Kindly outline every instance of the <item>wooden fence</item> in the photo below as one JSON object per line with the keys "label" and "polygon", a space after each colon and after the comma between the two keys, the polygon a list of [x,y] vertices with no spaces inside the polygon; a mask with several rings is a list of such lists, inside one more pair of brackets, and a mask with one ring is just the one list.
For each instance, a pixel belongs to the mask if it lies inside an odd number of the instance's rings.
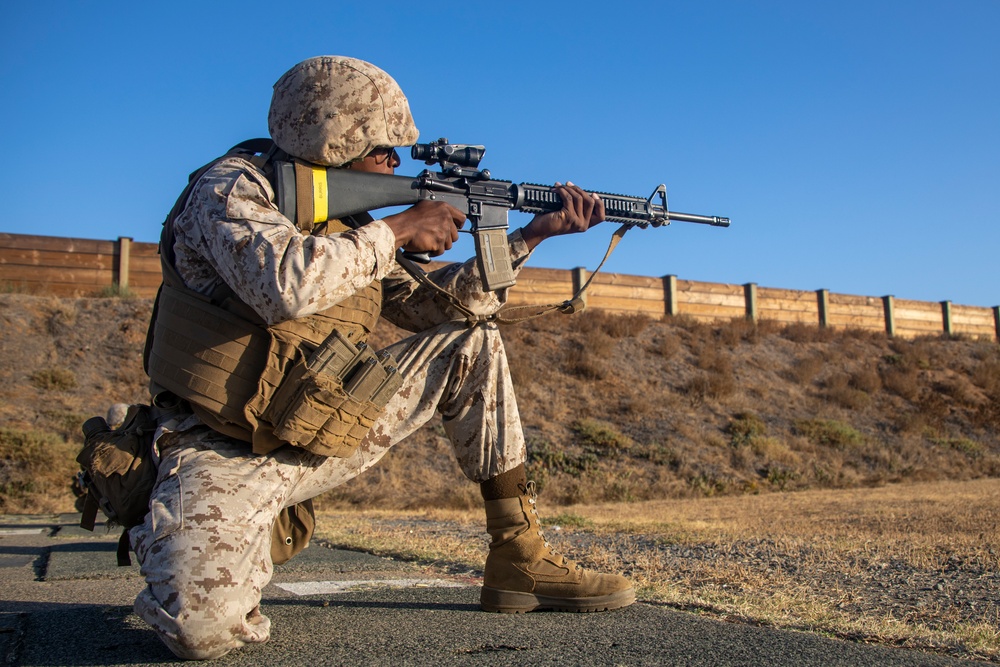
{"label": "wooden fence", "polygon": [[160,265],[156,244],[133,242],[130,238],[122,237],[115,241],[108,241],[0,233],[0,281],[9,289],[66,296],[95,296],[119,286],[127,286],[133,293],[143,297],[154,297],[161,278]]}
{"label": "wooden fence", "polygon": [[[656,278],[602,272],[594,279],[587,296],[588,306],[614,312],[643,313],[655,318],[667,315],[682,315],[706,322],[743,317],[822,326],[886,331],[890,335],[907,337],[947,334],[1000,340],[1000,307],[991,308],[899,299],[892,296],[874,297],[831,293],[827,290],[807,291],[760,287],[753,283],[742,285],[688,281],[672,275]],[[156,244],[134,242],[127,237],[106,241],[0,233],[0,283],[6,290],[72,296],[94,296],[124,288],[141,297],[153,297],[161,279]],[[525,267],[510,295],[511,305],[542,305],[569,299],[588,276],[584,269],[560,270]]]}

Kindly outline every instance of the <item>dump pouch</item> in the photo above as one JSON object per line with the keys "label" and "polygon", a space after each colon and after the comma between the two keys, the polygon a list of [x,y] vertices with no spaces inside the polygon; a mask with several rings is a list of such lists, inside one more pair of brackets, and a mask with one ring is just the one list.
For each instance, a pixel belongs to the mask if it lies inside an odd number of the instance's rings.
{"label": "dump pouch", "polygon": [[272,564],[277,565],[285,563],[307,546],[314,532],[316,523],[313,503],[311,499],[298,504],[282,509],[276,519],[272,528],[271,553]]}
{"label": "dump pouch", "polygon": [[157,422],[153,407],[145,405],[131,405],[122,424],[118,429],[111,429],[103,417],[93,417],[83,424],[84,446],[77,458],[82,469],[77,478],[79,489],[85,494],[80,526],[93,532],[98,508],[106,515],[109,525],[118,524],[124,529],[116,551],[119,566],[130,566],[128,529],[142,522],[149,510],[149,501],[156,477],[156,467],[151,458],[151,447]]}
{"label": "dump pouch", "polygon": [[338,331],[333,331],[307,359],[299,361],[282,381],[270,402],[265,417],[274,427],[274,435],[281,440],[323,456],[347,457],[352,454],[380,416],[389,400],[400,388],[402,381],[395,362],[387,352],[377,355],[364,343],[354,344]]}

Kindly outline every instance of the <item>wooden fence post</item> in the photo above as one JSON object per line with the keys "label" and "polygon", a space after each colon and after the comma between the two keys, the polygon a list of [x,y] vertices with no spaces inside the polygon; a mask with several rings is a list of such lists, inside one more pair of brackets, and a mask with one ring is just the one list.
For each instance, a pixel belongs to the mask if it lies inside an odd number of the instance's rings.
{"label": "wooden fence post", "polygon": [[993,311],[997,340],[1000,341],[1000,306],[993,307]]}
{"label": "wooden fence post", "polygon": [[[588,275],[585,267],[576,267],[571,270],[572,276],[572,288],[573,292],[572,297],[576,296],[586,282]],[[584,304],[586,305],[587,298],[587,294],[583,295]]]}
{"label": "wooden fence post", "polygon": [[[679,312],[679,306],[677,296],[677,275],[667,275],[662,278],[663,282],[665,301],[665,315],[677,316]],[[998,331],[1000,331],[1000,325],[998,325]]]}
{"label": "wooden fence post", "polygon": [[119,288],[123,290],[128,287],[129,279],[130,249],[131,243],[133,239],[130,237],[118,237],[117,245],[118,243],[117,281]]}
{"label": "wooden fence post", "polygon": [[946,335],[951,336],[953,335],[952,317],[952,304],[950,300],[946,300],[941,302],[943,326],[943,329]]}
{"label": "wooden fence post", "polygon": [[819,326],[826,329],[829,325],[829,289],[821,289],[816,291],[817,297],[817,301],[819,322]]}
{"label": "wooden fence post", "polygon": [[746,307],[746,318],[752,321],[757,321],[758,317],[757,283],[746,283],[744,286],[744,291]]}
{"label": "wooden fence post", "polygon": [[884,310],[885,326],[886,333],[891,337],[895,335],[894,299],[892,295],[882,296]]}

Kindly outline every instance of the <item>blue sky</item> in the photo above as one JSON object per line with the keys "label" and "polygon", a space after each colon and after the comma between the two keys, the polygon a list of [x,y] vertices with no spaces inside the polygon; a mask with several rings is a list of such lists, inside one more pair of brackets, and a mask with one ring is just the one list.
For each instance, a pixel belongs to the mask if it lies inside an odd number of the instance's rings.
{"label": "blue sky", "polygon": [[[245,138],[264,135],[272,83],[299,59],[322,54],[352,55],[371,61],[392,74],[407,93],[423,141],[440,137],[487,145],[486,165],[497,179],[544,183],[569,179],[591,189],[645,196],[666,182],[672,210],[731,217],[730,229],[676,223],[665,229],[635,230],[625,237],[605,269],[613,272],[765,286],[993,306],[1000,303],[1000,38],[1000,3],[993,0],[798,1],[410,3],[279,2],[8,2],[0,3],[0,116],[6,156],[0,163],[0,232],[155,241],[163,218],[191,171]],[[603,254],[612,225],[585,235],[546,242],[530,264],[549,268],[594,267]],[[398,173],[415,174],[422,166],[405,159]],[[463,259],[472,244],[464,243],[446,259]],[[511,224],[521,226],[528,218],[512,213]]]}

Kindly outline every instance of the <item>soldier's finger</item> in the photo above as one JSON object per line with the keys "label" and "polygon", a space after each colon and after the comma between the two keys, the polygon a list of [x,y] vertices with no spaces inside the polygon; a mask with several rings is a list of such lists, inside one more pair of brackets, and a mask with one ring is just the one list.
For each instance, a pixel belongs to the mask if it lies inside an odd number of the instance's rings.
{"label": "soldier's finger", "polygon": [[560,192],[564,205],[571,217],[575,219],[579,217],[583,211],[583,193],[581,189],[570,182],[567,182],[567,185],[562,187]]}
{"label": "soldier's finger", "polygon": [[595,200],[595,207],[592,213],[591,222],[594,224],[604,221],[606,217],[606,208],[603,200],[597,193],[592,193],[592,195]]}

